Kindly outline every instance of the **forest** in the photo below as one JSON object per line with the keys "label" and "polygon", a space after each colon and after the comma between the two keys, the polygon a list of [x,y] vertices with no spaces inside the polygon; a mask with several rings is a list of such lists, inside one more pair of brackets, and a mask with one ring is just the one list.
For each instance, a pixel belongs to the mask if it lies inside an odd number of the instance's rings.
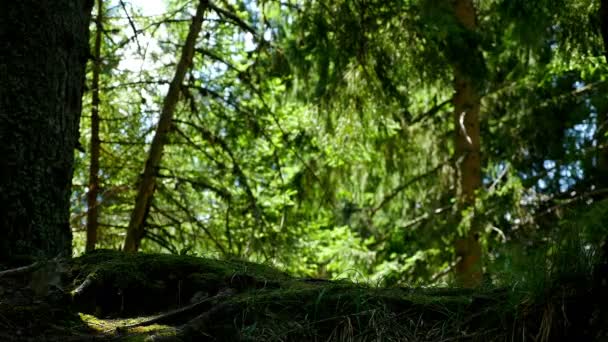
{"label": "forest", "polygon": [[0,340],[211,341],[608,341],[608,0],[25,0],[0,2]]}

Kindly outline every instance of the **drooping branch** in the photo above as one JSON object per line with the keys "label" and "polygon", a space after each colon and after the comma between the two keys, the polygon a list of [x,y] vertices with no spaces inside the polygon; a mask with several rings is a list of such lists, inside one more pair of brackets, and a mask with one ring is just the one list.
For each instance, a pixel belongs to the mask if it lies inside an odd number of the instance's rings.
{"label": "drooping branch", "polygon": [[242,184],[246,194],[250,201],[251,205],[254,210],[255,217],[257,222],[263,224],[262,211],[257,203],[257,199],[253,193],[252,189],[249,184],[248,178],[243,171],[236,157],[225,141],[220,137],[215,135],[207,129],[199,125],[187,121],[175,120],[176,123],[178,123],[189,126],[197,130],[203,139],[213,146],[219,146],[229,157],[232,162],[234,175],[238,177]]}
{"label": "drooping branch", "polygon": [[212,184],[210,180],[202,178],[193,179],[179,176],[167,175],[159,173],[157,178],[162,178],[171,179],[176,181],[190,184],[193,188],[200,189],[210,190],[211,191],[222,198],[228,199],[232,196],[229,191],[225,189],[222,189]]}
{"label": "drooping branch", "polygon": [[187,216],[189,221],[193,223],[203,231],[207,236],[211,240],[222,255],[227,255],[226,251],[222,245],[205,225],[193,214],[189,208],[188,208],[177,199],[172,196],[169,191],[162,191],[162,196],[174,205],[184,214]]}
{"label": "drooping branch", "polygon": [[438,104],[437,104],[428,110],[424,113],[420,114],[411,120],[410,124],[414,124],[422,121],[429,117],[431,117],[438,113],[438,112],[453,101],[453,98],[450,98]]}
{"label": "drooping branch", "polygon": [[450,159],[444,162],[440,163],[436,166],[428,171],[412,178],[406,182],[398,186],[394,189],[387,195],[383,198],[377,206],[371,209],[370,216],[372,217],[381,209],[388,203],[392,200],[400,193],[412,185],[435,174],[437,172],[444,166],[452,162],[452,157]]}
{"label": "drooping branch", "polygon": [[138,38],[139,33],[140,33],[136,27],[134,22],[129,13],[123,0],[120,0],[119,2],[122,8],[133,31],[134,35],[135,36],[133,36],[138,48],[138,52],[142,53],[141,52],[142,49]]}
{"label": "drooping branch", "polygon": [[206,57],[208,57],[213,60],[219,62],[223,64],[230,69],[235,71],[238,72],[242,72],[242,70],[240,70],[234,65],[228,61],[212,51],[208,49],[199,48],[195,50],[195,51]]}
{"label": "drooping branch", "polygon": [[176,247],[171,244],[168,239],[165,238],[148,230],[145,233],[146,238],[154,242],[161,247],[166,249],[172,254],[179,254],[179,252]]}
{"label": "drooping branch", "polygon": [[192,147],[198,151],[202,153],[210,160],[216,163],[216,164],[220,169],[224,169],[226,168],[224,163],[216,158],[203,148],[197,144],[186,134],[178,127],[174,127],[175,132],[181,137],[185,140],[187,145]]}
{"label": "drooping branch", "polygon": [[[261,90],[256,87],[249,79],[243,80],[250,88],[258,98],[262,104],[265,111],[269,114],[279,130],[281,132],[283,139],[290,150],[312,176],[318,184],[323,184],[320,178],[315,171],[309,164],[301,155],[297,148],[295,148],[287,140],[288,135],[286,131],[281,124],[280,120],[272,110],[265,100]],[[332,205],[329,194],[329,189],[325,188],[323,191],[323,197],[326,202]],[[268,140],[272,145],[276,147],[276,146],[272,140],[268,138]]]}
{"label": "drooping branch", "polygon": [[219,15],[224,17],[228,19],[234,23],[242,29],[249,32],[255,36],[257,36],[257,31],[252,27],[233,13],[219,7],[212,3],[209,3],[209,8],[216,12]]}

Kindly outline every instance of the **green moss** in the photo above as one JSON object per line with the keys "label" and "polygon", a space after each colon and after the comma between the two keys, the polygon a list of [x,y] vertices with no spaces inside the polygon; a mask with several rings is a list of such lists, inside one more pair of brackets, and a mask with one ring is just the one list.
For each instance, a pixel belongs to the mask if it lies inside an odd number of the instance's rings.
{"label": "green moss", "polygon": [[115,314],[126,315],[151,313],[188,304],[196,293],[205,293],[210,296],[227,287],[240,288],[276,286],[277,282],[289,278],[286,274],[270,267],[242,261],[225,261],[194,257],[159,254],[129,254],[115,251],[101,250],[81,256],[73,260],[73,289],[77,288],[88,278],[91,284],[81,293],[72,292],[80,310],[84,312],[100,315]]}
{"label": "green moss", "polygon": [[141,317],[125,319],[101,319],[92,315],[80,313],[79,316],[83,323],[87,325],[92,331],[98,334],[113,335],[117,333],[121,336],[120,341],[146,341],[151,336],[176,336],[176,329],[170,326],[157,324],[153,324],[148,326],[141,326],[129,328],[123,328],[125,327],[139,323],[149,318],[150,317]]}
{"label": "green moss", "polygon": [[[491,290],[380,288],[366,286],[346,281],[333,282],[313,279],[294,279],[271,267],[239,261],[223,261],[187,256],[144,254],[126,254],[110,251],[99,251],[74,259],[75,286],[88,277],[95,280],[89,291],[93,296],[93,303],[101,315],[120,316],[138,316],[137,320],[118,319],[114,320],[86,319],[90,325],[99,325],[102,330],[113,330],[142,320],[141,315],[167,311],[186,305],[195,293],[202,292],[204,297],[212,297],[230,287],[232,295],[215,298],[200,312],[182,319],[177,325],[184,324],[204,311],[208,316],[199,333],[217,337],[230,335],[242,340],[368,340],[381,336],[383,340],[429,340],[461,336],[468,329],[477,328],[481,340],[489,336],[501,339],[492,329],[510,320],[511,311],[500,313],[505,307],[504,298]],[[163,334],[175,334],[176,330],[168,326],[152,326],[123,330],[126,338],[140,341],[142,337]],[[486,315],[474,314],[483,309]]]}

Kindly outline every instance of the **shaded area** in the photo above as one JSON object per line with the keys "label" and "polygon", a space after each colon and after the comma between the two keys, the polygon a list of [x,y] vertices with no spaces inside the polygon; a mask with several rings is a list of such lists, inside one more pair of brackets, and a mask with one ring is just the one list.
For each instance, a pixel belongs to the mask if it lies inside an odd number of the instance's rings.
{"label": "shaded area", "polygon": [[472,289],[438,288],[379,288],[350,282],[307,278],[294,278],[268,266],[239,261],[221,261],[190,256],[128,254],[112,251],[96,251],[66,263],[54,260],[23,271],[0,275],[0,287],[4,296],[0,307],[0,337],[4,340],[93,340],[123,341],[142,340],[165,341],[380,341],[514,341],[534,339],[540,341],[570,340],[575,337],[595,340],[605,333],[605,322],[599,321],[600,304],[593,301],[590,283],[578,278],[564,278],[542,294],[531,295],[500,288]]}

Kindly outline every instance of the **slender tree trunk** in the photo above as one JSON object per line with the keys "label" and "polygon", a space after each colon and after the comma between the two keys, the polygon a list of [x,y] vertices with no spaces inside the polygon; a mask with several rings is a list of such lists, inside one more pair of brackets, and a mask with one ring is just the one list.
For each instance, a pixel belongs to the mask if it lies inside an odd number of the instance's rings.
{"label": "slender tree trunk", "polygon": [[86,60],[88,56],[88,29],[92,4],[89,0],[21,0],[17,1],[0,1],[0,262],[13,262],[23,257],[54,257],[58,255],[71,256],[72,233],[69,224],[70,191],[73,168],[73,156],[79,137],[78,133]]}
{"label": "slender tree trunk", "polygon": [[192,20],[189,30],[172,82],[170,83],[168,92],[164,100],[159,122],[152,142],[146,162],[143,175],[139,183],[135,206],[132,212],[124,244],[123,251],[133,252],[137,251],[141,240],[145,232],[145,223],[156,186],[157,170],[159,166],[166,141],[172,123],[174,110],[179,99],[180,91],[185,75],[192,62],[195,44],[198,36],[201,30],[204,13],[208,5],[208,0],[200,0],[197,9],[196,13]]}
{"label": "slender tree trunk", "polygon": [[[608,184],[608,112],[603,114],[603,122],[598,122],[598,130],[597,134],[598,140],[598,153],[597,168],[595,180],[595,185],[599,188],[605,188]],[[608,303],[608,237],[605,236],[602,247],[603,257],[594,270],[594,296],[600,308],[604,308]],[[608,64],[608,0],[601,0],[599,13],[601,22],[601,34],[603,39],[606,62]],[[604,324],[608,322],[608,313],[603,313],[606,311],[601,309],[602,317],[599,321]]]}
{"label": "slender tree trunk", "polygon": [[603,40],[604,46],[604,55],[606,59],[606,62],[608,62],[608,0],[600,0],[600,7],[599,11],[600,21],[600,25],[601,35]]}
{"label": "slender tree trunk", "polygon": [[[608,110],[602,114],[604,115],[598,116],[601,120],[598,120],[598,130],[597,134],[599,147],[598,152],[598,184],[595,184],[600,188],[604,188],[608,187]],[[604,45],[604,54],[607,64],[608,62],[608,0],[601,0],[599,13],[600,17],[600,22],[601,34]]]}
{"label": "slender tree trunk", "polygon": [[[479,116],[480,108],[480,96],[469,71],[471,68],[463,65],[463,61],[474,62],[477,58],[461,58],[453,64],[454,74],[454,87],[455,93],[453,101],[454,109],[453,118],[455,126],[455,154],[457,177],[457,193],[459,204],[459,211],[475,205],[475,193],[481,186],[480,130]],[[481,250],[475,218],[473,218],[471,228],[464,237],[457,239],[455,243],[455,248],[457,263],[455,268],[457,280],[460,285],[467,287],[474,287],[480,284],[482,279],[481,260]],[[474,31],[477,27],[475,9],[472,0],[454,0],[453,5],[454,13],[459,24],[466,30]],[[461,54],[476,54],[476,46],[470,46],[470,51],[457,51]]]}
{"label": "slender tree trunk", "polygon": [[103,29],[103,15],[104,11],[103,4],[103,0],[97,0],[97,16],[95,20],[96,29],[94,46],[91,91],[92,91],[91,122],[90,153],[89,180],[87,198],[87,229],[86,244],[85,251],[93,251],[97,242],[99,208],[97,199],[99,194],[100,183],[99,179],[100,151],[100,143],[99,130],[100,124],[99,111],[100,99],[99,95],[101,66],[101,49]]}

